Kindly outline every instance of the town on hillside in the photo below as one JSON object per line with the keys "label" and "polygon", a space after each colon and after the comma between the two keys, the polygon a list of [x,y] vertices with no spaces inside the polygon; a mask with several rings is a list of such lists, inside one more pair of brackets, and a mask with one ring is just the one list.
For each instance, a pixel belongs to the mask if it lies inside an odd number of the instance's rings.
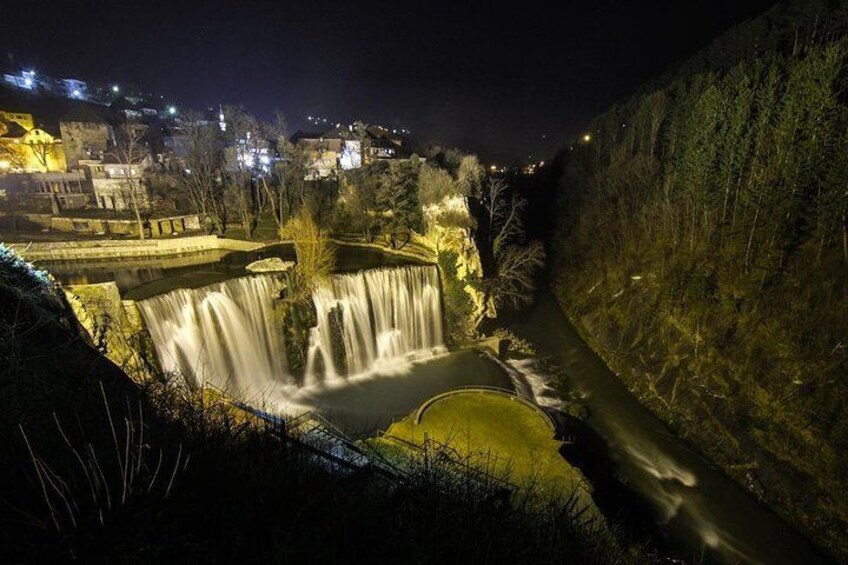
{"label": "town on hillside", "polygon": [[4,74],[0,83],[0,229],[6,232],[35,234],[51,232],[138,237],[155,237],[205,229],[203,217],[180,197],[177,187],[193,174],[188,159],[198,140],[192,134],[200,127],[216,130],[215,146],[223,158],[222,170],[235,173],[268,174],[282,161],[295,162],[305,184],[335,179],[340,171],[357,169],[377,161],[401,161],[411,159],[414,147],[406,132],[360,122],[345,124],[315,120],[313,131],[297,131],[290,136],[281,120],[273,126],[262,124],[242,108],[220,106],[199,112],[184,112],[160,95],[135,91],[115,84],[95,84],[76,79],[56,79],[27,69]]}

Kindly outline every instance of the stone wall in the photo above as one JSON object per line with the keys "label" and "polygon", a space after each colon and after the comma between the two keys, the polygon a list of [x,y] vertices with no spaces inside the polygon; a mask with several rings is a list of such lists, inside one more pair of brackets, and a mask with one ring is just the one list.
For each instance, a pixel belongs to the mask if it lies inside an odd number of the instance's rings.
{"label": "stone wall", "polygon": [[166,239],[128,240],[104,240],[82,241],[18,243],[8,245],[27,260],[100,259],[107,259],[119,257],[140,257],[176,255],[214,250],[241,251],[257,250],[265,245],[261,243],[219,238],[211,235]]}
{"label": "stone wall", "polygon": [[[123,235],[138,237],[138,224],[135,219],[84,218],[64,217],[52,217],[49,228],[54,231],[95,234]],[[151,218],[148,222],[151,230],[145,235],[149,237],[156,237],[182,233],[190,231],[197,231],[201,229],[199,217],[194,214],[188,215],[166,217],[162,218]]]}

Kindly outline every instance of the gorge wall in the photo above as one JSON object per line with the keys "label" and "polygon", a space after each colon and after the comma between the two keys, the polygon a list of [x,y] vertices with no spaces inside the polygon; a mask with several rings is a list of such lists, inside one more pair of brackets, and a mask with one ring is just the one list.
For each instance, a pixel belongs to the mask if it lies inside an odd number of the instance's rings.
{"label": "gorge wall", "polygon": [[554,258],[553,287],[561,303],[588,340],[639,399],[751,491],[838,555],[848,556],[843,534],[848,528],[848,462],[843,455],[848,451],[848,348],[848,108],[844,94],[848,49],[842,32],[848,19],[840,6],[816,2],[795,2],[780,6],[722,38],[690,63],[610,110],[590,124],[590,141],[577,142],[560,154],[547,177],[556,180],[560,206],[550,248]]}

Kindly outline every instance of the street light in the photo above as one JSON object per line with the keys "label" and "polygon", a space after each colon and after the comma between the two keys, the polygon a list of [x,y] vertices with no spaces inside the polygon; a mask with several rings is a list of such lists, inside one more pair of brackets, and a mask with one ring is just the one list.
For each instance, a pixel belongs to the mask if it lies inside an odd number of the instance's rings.
{"label": "street light", "polygon": [[583,141],[587,143],[591,141],[591,135],[587,133],[582,137]]}
{"label": "street light", "polygon": [[118,93],[119,91],[120,90],[118,85],[113,85],[112,88],[113,93]]}
{"label": "street light", "polygon": [[168,109],[168,113],[171,115],[175,115],[177,112],[177,110],[175,106],[169,106]]}

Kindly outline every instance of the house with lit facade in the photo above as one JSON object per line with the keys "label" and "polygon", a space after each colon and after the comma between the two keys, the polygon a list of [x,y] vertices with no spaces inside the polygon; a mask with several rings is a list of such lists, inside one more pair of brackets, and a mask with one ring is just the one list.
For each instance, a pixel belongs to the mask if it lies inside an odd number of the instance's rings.
{"label": "house with lit facade", "polygon": [[40,172],[65,171],[67,166],[60,136],[56,131],[47,131],[47,127],[36,127],[32,114],[20,112],[6,111],[0,109],[0,149],[2,153],[0,160],[0,172]]}
{"label": "house with lit facade", "polygon": [[94,203],[99,209],[119,211],[132,209],[134,196],[140,209],[148,209],[150,205],[150,198],[146,180],[144,174],[153,162],[149,155],[132,164],[121,163],[111,155],[107,155],[103,162],[89,165],[85,167],[85,175],[92,188]]}
{"label": "house with lit facade", "polygon": [[342,152],[344,140],[332,131],[324,133],[312,132],[304,132],[299,130],[290,138],[290,142],[300,148],[304,153],[306,164],[305,180],[319,180],[329,178],[336,174],[339,168],[339,159]]}

